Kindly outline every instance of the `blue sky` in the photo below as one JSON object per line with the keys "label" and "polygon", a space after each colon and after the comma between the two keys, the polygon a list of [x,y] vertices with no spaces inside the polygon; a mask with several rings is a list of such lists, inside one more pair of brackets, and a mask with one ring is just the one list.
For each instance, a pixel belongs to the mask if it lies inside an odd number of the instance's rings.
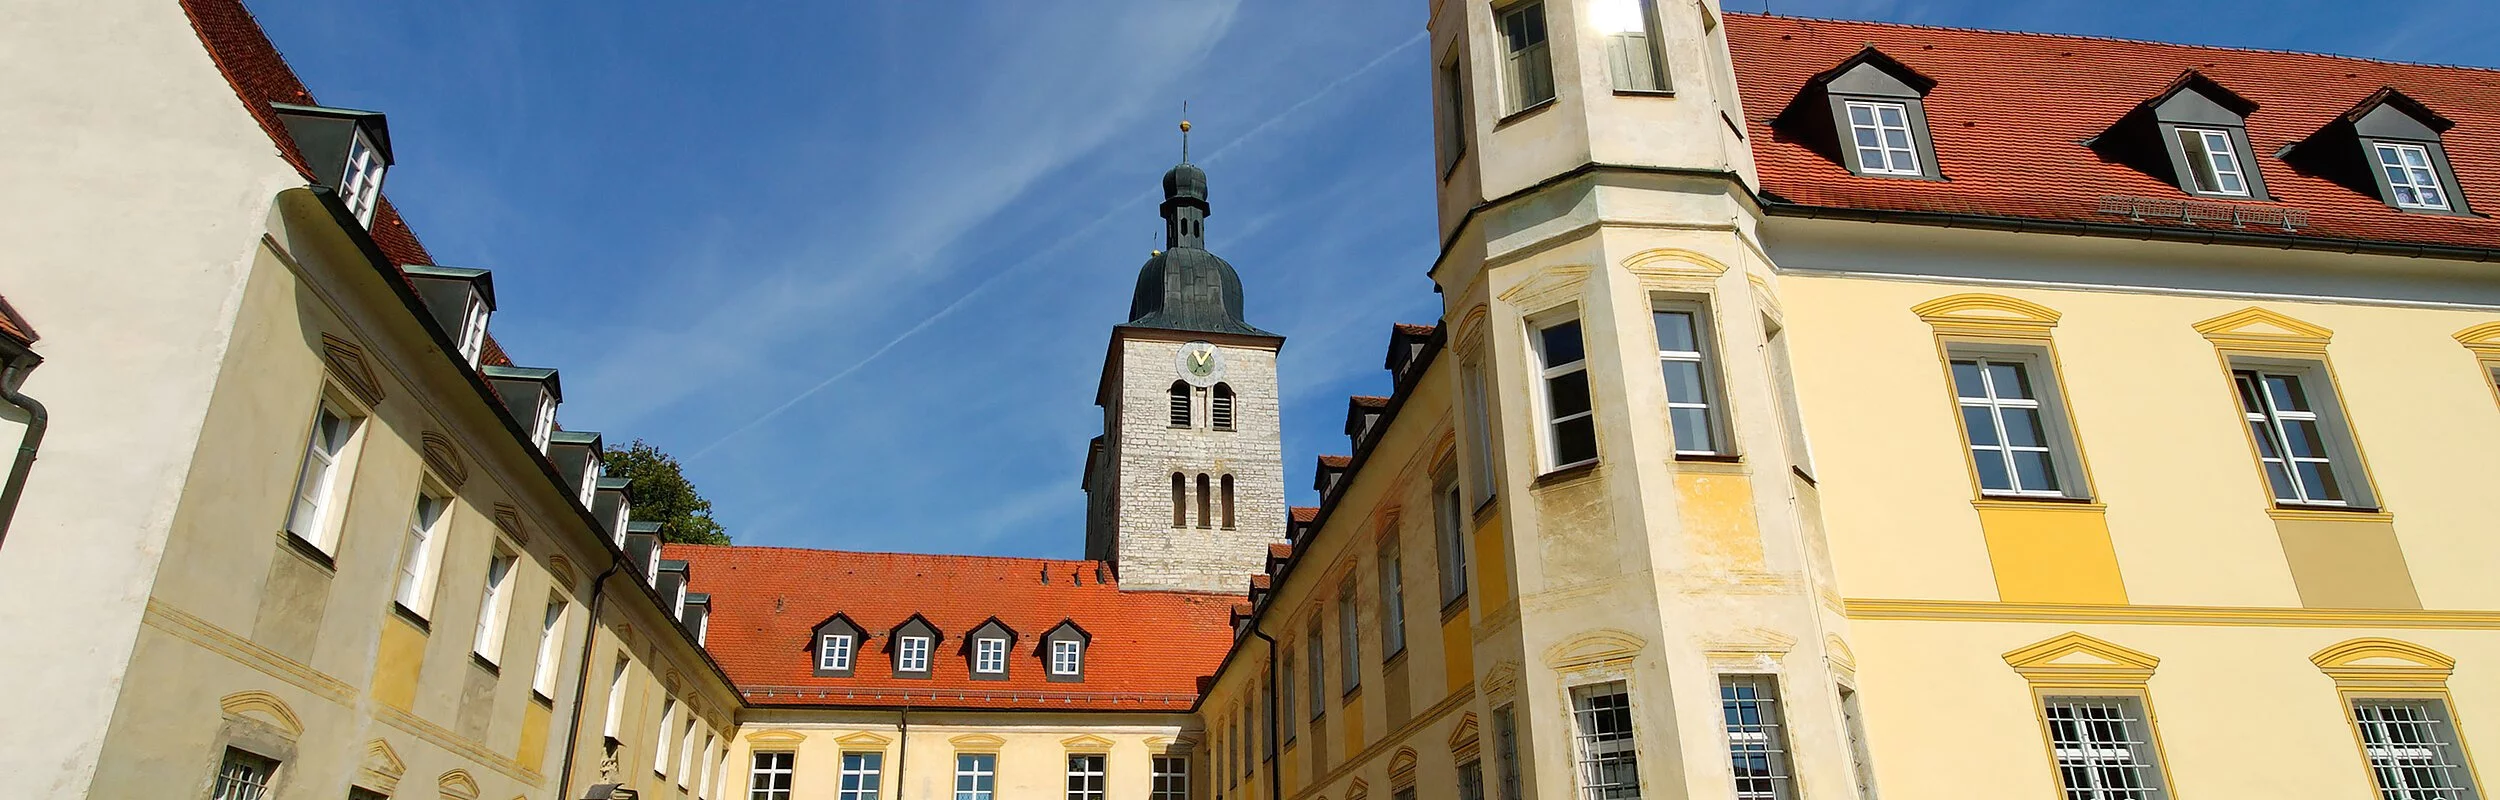
{"label": "blue sky", "polygon": [[[323,104],[386,111],[398,160],[386,189],[442,263],[494,269],[501,303],[494,332],[521,363],[564,371],[566,427],[647,439],[678,455],[739,543],[1076,558],[1082,546],[1082,456],[1101,419],[1092,401],[1110,326],[1124,320],[1137,268],[1159,241],[1156,178],[1178,158],[1174,124],[1185,99],[1197,129],[1192,158],[1211,172],[1210,247],[1241,269],[1252,323],[1289,336],[1282,361],[1288,489],[1306,504],[1313,456],[1341,451],[1344,396],[1387,391],[1380,362],[1391,322],[1434,322],[1439,304],[1422,272],[1435,254],[1424,3],[1419,0],[1074,0],[1067,2],[735,3],[605,5],[251,0],[250,7]],[[2401,60],[2500,66],[2500,16],[2483,0],[2381,4],[2295,0],[2049,2],[2042,0],[1769,0],[1776,13],[2330,52]],[[1729,0],[1729,10],[1762,11],[1764,0]]]}

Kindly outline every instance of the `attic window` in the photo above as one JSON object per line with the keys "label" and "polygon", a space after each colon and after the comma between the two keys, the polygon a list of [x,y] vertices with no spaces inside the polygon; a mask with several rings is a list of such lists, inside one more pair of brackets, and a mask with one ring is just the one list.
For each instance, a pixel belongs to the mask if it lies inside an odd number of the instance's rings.
{"label": "attic window", "polygon": [[459,335],[458,348],[460,356],[472,369],[479,364],[486,336],[491,309],[482,297],[472,293],[467,302]]}
{"label": "attic window", "polygon": [[898,639],[896,672],[923,673],[928,672],[931,639],[925,636],[906,636]]}
{"label": "attic window", "polygon": [[1051,657],[1051,674],[1058,676],[1076,676],[1082,674],[1082,643],[1072,639],[1062,639],[1052,642]]}
{"label": "attic window", "polygon": [[2388,183],[2390,201],[2399,208],[2422,210],[2449,210],[2450,205],[2427,148],[2419,144],[2377,143],[2374,147],[2377,161]]}
{"label": "attic window", "polygon": [[1892,178],[1941,179],[1923,98],[1937,85],[1935,81],[1870,46],[1813,78],[1772,123],[1787,128],[1855,175]]}
{"label": "attic window", "polygon": [[1858,171],[1863,174],[1916,175],[1922,174],[1911,130],[1907,122],[1908,114],[1905,103],[1850,101],[1846,105]]}
{"label": "attic window", "polygon": [[387,165],[361,129],[353,135],[339,186],[339,194],[342,201],[360,222],[370,227],[379,197],[378,193]]}
{"label": "attic window", "polygon": [[983,674],[1003,674],[1006,669],[1007,640],[1003,638],[981,638],[976,641],[974,671]]}
{"label": "attic window", "polygon": [[2178,187],[2180,191],[2191,196],[2272,200],[2247,130],[2246,120],[2259,106],[2193,69],[2182,74],[2163,91],[2133,108],[2087,144],[2101,156]]}
{"label": "attic window", "polygon": [[2248,190],[2243,168],[2229,132],[2220,129],[2180,127],[2176,131],[2176,137],[2188,167],[2188,190],[2195,193],[2246,197]]}

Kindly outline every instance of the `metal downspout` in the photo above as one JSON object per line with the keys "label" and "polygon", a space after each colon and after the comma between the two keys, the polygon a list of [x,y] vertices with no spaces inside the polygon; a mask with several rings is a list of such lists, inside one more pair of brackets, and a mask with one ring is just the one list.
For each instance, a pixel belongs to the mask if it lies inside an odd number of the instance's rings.
{"label": "metal downspout", "polygon": [[618,572],[623,563],[622,559],[612,558],[610,566],[595,580],[589,607],[588,628],[581,651],[576,684],[568,728],[569,733],[559,776],[558,800],[568,798],[572,771],[581,737],[580,725],[585,701],[584,694],[592,667],[591,659],[595,646],[606,581]]}
{"label": "metal downspout", "polygon": [[1279,662],[1277,642],[1254,623],[1251,633],[1267,644],[1268,651],[1266,707],[1266,741],[1262,749],[1266,760],[1270,789],[1267,800],[1279,800],[1283,797],[1281,783],[1281,765],[1278,750],[1280,739],[1280,719],[1287,710],[1276,708]]}
{"label": "metal downspout", "polygon": [[41,361],[28,354],[12,361],[0,375],[0,399],[27,412],[29,418],[18,452],[7,476],[4,488],[0,488],[0,543],[4,543],[7,533],[48,426],[48,411],[41,403],[20,393],[18,387],[26,372]]}

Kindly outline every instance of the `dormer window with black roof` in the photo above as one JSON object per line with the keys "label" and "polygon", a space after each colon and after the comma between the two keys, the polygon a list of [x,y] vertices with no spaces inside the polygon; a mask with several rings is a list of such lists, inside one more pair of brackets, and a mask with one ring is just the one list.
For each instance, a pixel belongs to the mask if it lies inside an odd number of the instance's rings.
{"label": "dormer window with black roof", "polygon": [[548,368],[535,368],[488,366],[480,370],[515,418],[526,426],[533,447],[544,453],[549,451],[554,432],[557,406],[561,403],[560,379],[556,370]]}
{"label": "dormer window with black roof", "polygon": [[2443,135],[2454,123],[2392,87],[2380,89],[2293,148],[2287,158],[2352,190],[2377,197],[2391,207],[2408,212],[2465,215],[2470,213],[2444,147]]}
{"label": "dormer window with black roof", "polygon": [[972,631],[968,636],[967,654],[972,680],[1007,680],[1009,656],[1016,633],[994,617]]}
{"label": "dormer window with black roof", "polygon": [[1832,68],[1810,78],[1806,87],[1774,123],[1800,133],[1808,142],[1858,176],[1940,179],[1923,100],[1936,82],[1870,46]]}
{"label": "dormer window with black roof", "polygon": [[457,355],[473,369],[479,365],[487,335],[488,323],[495,304],[491,275],[487,270],[429,265],[402,265],[402,271],[416,287],[436,322],[454,341]]}
{"label": "dormer window with black roof", "polygon": [[1067,619],[1042,636],[1041,653],[1047,661],[1047,680],[1054,682],[1083,682],[1085,653],[1090,641],[1090,635],[1071,620]]}
{"label": "dormer window with black roof", "polygon": [[2177,186],[2183,192],[2199,197],[2270,199],[2246,130],[2246,120],[2259,106],[2192,69],[2183,74],[2158,95],[2138,105],[2105,132],[2087,143],[2100,153]]}
{"label": "dormer window with black roof", "polygon": [[836,614],[818,625],[813,631],[815,664],[813,675],[820,677],[850,677],[853,673],[853,667],[859,644],[864,638],[863,632],[843,614]]}
{"label": "dormer window with black roof", "polygon": [[924,679],[931,677],[934,646],[941,637],[936,628],[916,614],[892,630],[889,637],[889,647],[894,677]]}
{"label": "dormer window with black roof", "polygon": [[379,192],[385,172],[393,162],[385,118],[378,112],[278,103],[272,104],[297,148],[314,171],[316,179],[329,186],[359,223],[369,227],[379,203]]}

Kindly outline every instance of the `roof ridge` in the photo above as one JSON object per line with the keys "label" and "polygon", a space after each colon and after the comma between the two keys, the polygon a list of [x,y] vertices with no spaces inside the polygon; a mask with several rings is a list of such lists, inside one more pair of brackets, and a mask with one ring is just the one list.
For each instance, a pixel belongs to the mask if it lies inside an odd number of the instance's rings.
{"label": "roof ridge", "polygon": [[765,545],[666,543],[668,548],[694,548],[717,551],[753,551],[766,550],[844,555],[895,556],[955,560],[971,560],[1036,564],[1040,563],[1074,565],[1101,565],[1107,563],[1096,559],[1060,559],[995,555],[817,548]]}
{"label": "roof ridge", "polygon": [[2337,59],[2395,66],[2461,70],[2500,75],[2500,67],[2409,61],[2316,51],[2200,44],[2103,35],[2015,30],[1807,16],[1799,15],[1727,11],[1724,16],[1783,21],[1837,23],[1907,29],[2020,36],[2143,45],[2241,53],[2261,53]]}

